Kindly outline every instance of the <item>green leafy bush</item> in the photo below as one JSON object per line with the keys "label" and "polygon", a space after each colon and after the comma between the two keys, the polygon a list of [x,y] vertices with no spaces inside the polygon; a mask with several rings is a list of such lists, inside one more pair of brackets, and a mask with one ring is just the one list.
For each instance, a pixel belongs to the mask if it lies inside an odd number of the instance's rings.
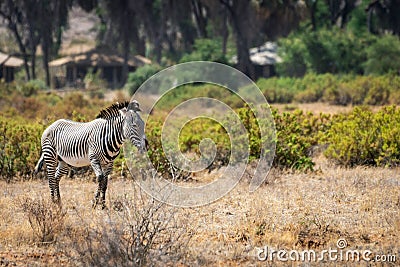
{"label": "green leafy bush", "polygon": [[[141,67],[137,68],[135,72],[131,73],[129,73],[127,82],[124,87],[128,90],[130,95],[133,95],[140,86],[148,79],[155,74],[161,70],[161,67],[157,65],[152,65],[148,64]],[[151,92],[147,92],[150,93],[158,93],[158,86],[154,85]]]}
{"label": "green leafy bush", "polygon": [[293,101],[294,96],[297,92],[295,87],[296,79],[292,78],[280,78],[275,77],[267,79],[262,78],[258,80],[256,84],[261,90],[269,103],[289,103]]}
{"label": "green leafy bush", "polygon": [[305,31],[293,33],[286,38],[280,40],[279,49],[283,62],[279,64],[277,69],[279,74],[285,76],[291,76],[302,77],[306,72],[327,73],[363,73],[363,64],[367,58],[367,54],[366,49],[370,43],[374,42],[374,37],[370,35],[357,36],[351,32],[338,29],[333,30],[322,28],[317,31]]}
{"label": "green leafy bush", "polygon": [[326,114],[313,115],[311,112],[305,113],[300,110],[296,110],[293,112],[286,112],[280,113],[276,110],[273,110],[273,113],[276,127],[277,141],[274,164],[275,166],[283,168],[288,168],[304,170],[312,170],[314,165],[312,158],[312,148],[319,144],[320,136],[330,127],[330,116]]}
{"label": "green leafy bush", "polygon": [[40,157],[41,146],[40,141],[42,133],[45,127],[43,125],[36,123],[28,123],[22,119],[6,119],[0,116],[0,175],[3,179],[10,180],[17,177],[29,178],[34,170],[34,167]]}
{"label": "green leafy bush", "polygon": [[25,96],[27,97],[30,96],[35,95],[41,90],[47,90],[48,88],[45,82],[41,80],[37,79],[33,80],[31,80],[23,84],[18,87],[19,91]]}
{"label": "green leafy bush", "polygon": [[340,165],[347,166],[365,165],[382,166],[392,166],[399,165],[400,161],[400,140],[398,137],[400,133],[400,110],[394,106],[383,107],[379,112],[375,113],[364,107],[356,107],[350,114],[346,115],[342,114],[335,117],[333,122],[325,137],[325,141],[328,145],[325,154],[330,160]]}
{"label": "green leafy bush", "polygon": [[180,61],[181,63],[185,62],[194,61],[211,61],[223,63],[227,63],[227,60],[221,49],[222,45],[222,40],[217,38],[218,39],[209,39],[206,38],[202,39],[196,39],[193,46],[193,50],[191,53],[183,55]]}
{"label": "green leafy bush", "polygon": [[370,74],[385,74],[391,72],[398,72],[400,69],[400,41],[398,37],[391,35],[387,34],[378,38],[373,44],[366,49],[367,56],[368,60],[364,63],[365,69],[365,73]]}

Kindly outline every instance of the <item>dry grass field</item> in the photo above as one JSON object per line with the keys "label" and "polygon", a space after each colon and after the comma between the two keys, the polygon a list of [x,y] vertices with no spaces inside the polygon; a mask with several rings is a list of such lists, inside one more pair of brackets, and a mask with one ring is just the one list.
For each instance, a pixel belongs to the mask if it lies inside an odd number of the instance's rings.
{"label": "dry grass field", "polygon": [[[400,259],[400,168],[340,168],[330,165],[322,154],[313,158],[316,163],[315,172],[301,173],[272,169],[265,182],[254,194],[248,191],[248,173],[231,192],[219,200],[206,206],[194,208],[176,208],[154,201],[146,195],[130,177],[124,179],[114,172],[107,189],[107,210],[91,209],[91,202],[96,186],[91,177],[62,178],[60,186],[62,199],[62,209],[49,202],[49,191],[46,179],[11,182],[0,181],[0,266],[136,266],[140,265],[163,266],[333,266],[351,265],[366,266],[399,266]],[[296,260],[280,261],[275,254],[272,260],[260,261],[257,256],[262,248],[301,252],[312,250],[321,255],[328,249],[338,249],[337,244],[338,239],[346,239],[347,245],[342,252],[350,250],[371,251],[370,260],[377,256],[385,256],[387,262],[369,262],[364,260],[330,261],[325,255],[323,260],[309,261]],[[306,111],[333,113],[346,112],[346,108],[336,107],[336,109],[319,104],[294,105]],[[210,174],[200,175],[185,183],[189,186],[211,181],[221,173],[222,168]],[[289,105],[276,105],[279,110],[293,109]]]}
{"label": "dry grass field", "polygon": [[[212,265],[237,265],[284,266],[289,263],[280,263],[276,258],[272,261],[261,262],[256,258],[257,247],[267,246],[274,249],[299,250],[313,249],[318,252],[330,248],[336,248],[337,239],[345,238],[349,249],[370,249],[374,254],[395,255],[397,260],[389,266],[397,266],[400,260],[400,169],[365,168],[345,169],[330,167],[321,163],[318,171],[306,174],[290,173],[272,170],[265,184],[253,193],[248,193],[248,182],[245,177],[234,190],[218,201],[204,207],[182,209],[170,207],[153,201],[140,191],[134,181],[116,178],[110,180],[107,202],[108,210],[92,209],[90,204],[96,185],[89,179],[75,179],[65,178],[61,181],[62,207],[61,211],[48,202],[49,195],[47,183],[43,180],[9,183],[1,182],[0,217],[0,266],[81,266],[96,265],[123,266],[140,264],[193,266]],[[349,262],[330,262],[326,260],[322,262],[332,266]],[[356,264],[366,266],[371,263],[362,261]],[[304,264],[300,261],[290,262],[295,265]],[[35,218],[39,218],[41,225],[36,224]]]}

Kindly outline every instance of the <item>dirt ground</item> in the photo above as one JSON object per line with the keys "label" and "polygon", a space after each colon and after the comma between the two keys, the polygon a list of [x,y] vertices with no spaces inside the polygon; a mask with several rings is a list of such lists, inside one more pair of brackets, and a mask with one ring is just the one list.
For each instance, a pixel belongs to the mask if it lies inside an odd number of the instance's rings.
{"label": "dirt ground", "polygon": [[[400,261],[400,169],[365,168],[345,169],[321,165],[317,172],[301,174],[271,170],[266,183],[253,193],[248,192],[248,182],[245,177],[228,195],[209,205],[195,208],[169,208],[163,212],[175,213],[178,223],[171,231],[181,231],[188,240],[178,253],[179,257],[165,259],[165,264],[188,266],[221,265],[240,266],[257,265],[284,266],[289,262],[280,262],[276,257],[272,260],[260,261],[257,256],[260,248],[267,247],[274,250],[301,251],[311,249],[319,253],[330,248],[337,249],[337,240],[344,239],[346,243],[346,249],[370,250],[373,256],[377,255],[396,256],[387,259],[393,261],[390,266],[397,266]],[[111,218],[121,211],[114,208],[122,199],[138,199],[140,190],[133,180],[119,178],[110,180],[107,202],[108,210],[91,209],[91,201],[96,185],[89,179],[76,179],[64,178],[61,182],[62,208],[66,213],[63,226],[57,233],[57,238],[47,244],[40,243],[28,221],[27,214],[20,204],[23,199],[41,200],[49,196],[47,181],[40,180],[10,183],[0,182],[0,210],[2,215],[0,221],[0,266],[75,266],[79,260],[71,258],[70,243],[64,241],[71,231],[82,231],[106,217]],[[320,263],[333,266],[349,263],[325,260]],[[361,260],[351,263],[366,267],[369,262]],[[294,261],[290,264],[307,264],[300,261]],[[86,224],[82,224],[83,218],[91,220]],[[139,204],[135,209],[142,209]],[[199,183],[195,180],[188,183]]]}

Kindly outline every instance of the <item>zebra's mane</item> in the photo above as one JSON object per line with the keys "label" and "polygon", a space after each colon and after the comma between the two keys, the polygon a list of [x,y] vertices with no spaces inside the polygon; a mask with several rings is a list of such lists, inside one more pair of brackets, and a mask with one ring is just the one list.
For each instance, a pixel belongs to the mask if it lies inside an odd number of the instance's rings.
{"label": "zebra's mane", "polygon": [[98,118],[107,119],[114,118],[120,115],[119,111],[120,109],[128,107],[129,101],[124,101],[126,102],[118,103],[118,102],[113,104],[110,106],[100,111],[100,113],[95,117]]}

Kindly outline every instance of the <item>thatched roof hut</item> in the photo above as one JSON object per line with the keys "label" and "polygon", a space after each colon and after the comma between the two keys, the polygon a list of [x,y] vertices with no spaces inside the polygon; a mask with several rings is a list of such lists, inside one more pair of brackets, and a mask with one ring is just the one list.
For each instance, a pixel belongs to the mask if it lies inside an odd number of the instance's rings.
{"label": "thatched roof hut", "polygon": [[24,61],[16,57],[0,52],[0,79],[4,79],[5,82],[10,82],[14,80],[14,73],[17,68],[21,67],[24,63]]}
{"label": "thatched roof hut", "polygon": [[[110,88],[114,88],[122,86],[122,72],[124,60],[120,55],[109,49],[103,48],[95,48],[81,53],[69,55],[49,62],[52,74],[54,85],[56,88],[65,86],[80,87],[86,74],[90,71],[94,73],[100,71],[101,78],[105,80]],[[139,55],[136,55],[128,60],[128,70],[131,72],[136,70],[136,68],[151,63],[151,60]]]}

